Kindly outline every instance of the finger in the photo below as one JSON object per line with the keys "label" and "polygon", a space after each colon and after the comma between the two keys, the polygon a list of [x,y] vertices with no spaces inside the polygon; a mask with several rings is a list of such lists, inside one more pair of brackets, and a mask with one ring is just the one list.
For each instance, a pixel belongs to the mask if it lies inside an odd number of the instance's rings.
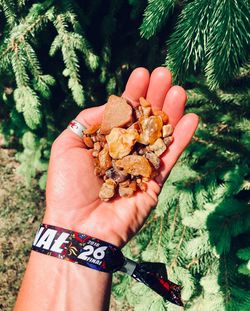
{"label": "finger", "polygon": [[124,93],[121,95],[124,97],[132,104],[136,106],[138,103],[140,97],[145,97],[148,88],[150,76],[148,70],[142,67],[139,67],[134,70],[131,74],[126,85]]}
{"label": "finger", "polygon": [[150,80],[148,89],[146,99],[151,103],[153,110],[162,110],[163,104],[167,93],[171,86],[172,81],[172,77],[171,73],[167,68],[163,67],[157,67],[152,73],[150,77]]}
{"label": "finger", "polygon": [[91,108],[85,109],[78,114],[76,118],[76,120],[83,124],[86,127],[88,127],[92,125],[101,124],[102,119],[104,110],[105,109],[105,105],[100,106]]}
{"label": "finger", "polygon": [[[141,96],[145,96],[148,87],[149,81],[149,72],[144,68],[136,68],[131,74],[129,78],[124,92],[122,96],[128,99],[132,104],[136,104]],[[79,122],[86,127],[89,127],[90,125],[99,124],[101,123],[102,118],[105,107],[103,104],[102,106],[86,109],[80,112],[75,119]],[[78,136],[70,130],[66,128],[58,138],[59,141],[63,140],[63,141],[67,140],[71,146],[83,147],[84,145],[82,138]]]}
{"label": "finger", "polygon": [[184,150],[191,140],[193,136],[198,125],[199,119],[197,115],[193,113],[189,113],[182,117],[176,126],[173,134],[174,138],[174,142],[170,146],[166,153],[162,156],[162,165],[160,175],[156,177],[156,181],[161,185],[162,185],[168,175],[178,159]]}
{"label": "finger", "polygon": [[164,102],[163,109],[167,114],[169,117],[169,123],[175,126],[182,117],[184,113],[185,106],[187,98],[185,90],[182,87],[178,86],[175,86],[171,87],[166,96]]}

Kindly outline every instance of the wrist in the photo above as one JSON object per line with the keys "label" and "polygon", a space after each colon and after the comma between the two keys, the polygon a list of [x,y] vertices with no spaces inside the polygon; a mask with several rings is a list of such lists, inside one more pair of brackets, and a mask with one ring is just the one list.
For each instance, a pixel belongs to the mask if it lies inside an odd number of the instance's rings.
{"label": "wrist", "polygon": [[84,221],[82,218],[77,215],[77,213],[67,212],[68,213],[58,211],[54,212],[46,208],[46,210],[43,218],[42,223],[56,226],[64,228],[70,230],[78,232],[81,232]]}
{"label": "wrist", "polygon": [[59,227],[70,230],[75,231],[79,233],[83,233],[95,238],[99,239],[112,244],[117,247],[122,248],[126,243],[126,237],[123,238],[120,234],[113,231],[109,223],[106,225],[104,224],[100,225],[93,222],[95,221],[90,221],[87,219],[82,217],[82,215],[75,212],[67,212],[67,216],[66,214],[59,211],[55,213],[50,211],[47,208],[42,222],[42,223]]}

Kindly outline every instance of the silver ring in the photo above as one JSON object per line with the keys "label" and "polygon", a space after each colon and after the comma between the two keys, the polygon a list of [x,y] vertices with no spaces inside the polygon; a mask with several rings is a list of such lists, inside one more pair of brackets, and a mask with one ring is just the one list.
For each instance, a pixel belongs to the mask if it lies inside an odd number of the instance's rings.
{"label": "silver ring", "polygon": [[69,124],[67,128],[73,132],[77,135],[82,138],[83,137],[83,133],[86,129],[86,127],[76,120],[74,120],[76,119],[72,120]]}

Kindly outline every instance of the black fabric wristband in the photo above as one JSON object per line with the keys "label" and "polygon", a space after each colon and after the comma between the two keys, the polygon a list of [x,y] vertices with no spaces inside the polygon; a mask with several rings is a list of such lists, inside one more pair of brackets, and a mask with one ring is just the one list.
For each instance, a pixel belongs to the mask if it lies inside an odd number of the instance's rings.
{"label": "black fabric wristband", "polygon": [[90,236],[85,234],[46,224],[41,224],[38,230],[33,243],[32,248],[35,251],[75,263],[100,271],[110,273],[121,271],[130,275],[138,281],[143,283],[167,300],[182,307],[183,305],[181,298],[181,287],[168,280],[167,275],[166,268],[163,263],[150,263],[152,262],[137,263],[125,257],[124,256],[119,248],[112,244]]}

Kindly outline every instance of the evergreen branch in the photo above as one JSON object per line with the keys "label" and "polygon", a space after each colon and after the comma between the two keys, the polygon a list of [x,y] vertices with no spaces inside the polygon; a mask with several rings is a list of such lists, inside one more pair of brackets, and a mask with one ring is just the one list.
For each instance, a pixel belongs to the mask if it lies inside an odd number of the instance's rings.
{"label": "evergreen branch", "polygon": [[49,86],[55,84],[55,81],[53,77],[49,75],[44,75],[42,71],[41,67],[36,54],[34,50],[30,44],[28,42],[24,41],[23,45],[23,49],[27,58],[27,63],[26,65],[28,69],[29,67],[30,72],[34,77],[34,88],[42,94],[45,98],[49,98],[50,94],[50,90]]}
{"label": "evergreen branch", "polygon": [[16,90],[14,92],[14,98],[16,102],[16,107],[18,111],[23,113],[26,122],[29,127],[33,129],[37,127],[40,122],[41,118],[41,114],[39,110],[40,102],[35,92],[30,88],[29,83],[29,77],[26,69],[27,65],[27,61],[25,57],[25,42],[19,44],[19,46],[15,45],[14,50],[12,57],[12,67],[15,75],[17,86]]}
{"label": "evergreen branch", "polygon": [[50,51],[49,52],[50,56],[54,56],[57,51],[61,48],[63,43],[60,36],[58,34],[54,39],[50,47]]}
{"label": "evergreen branch", "polygon": [[250,35],[249,31],[250,25],[249,14],[249,5],[246,4],[245,0],[217,0],[211,17],[210,24],[209,40],[207,41],[206,54],[207,64],[205,68],[205,73],[210,87],[215,88],[228,82],[231,78],[239,73],[242,64],[246,61],[248,54],[248,48],[250,44]]}
{"label": "evergreen branch", "polygon": [[76,15],[75,13],[67,11],[66,13],[60,14],[61,22],[60,20],[61,24],[57,26],[61,27],[61,31],[63,26],[67,32],[67,27],[68,29],[68,24],[71,24],[73,28],[74,32],[69,32],[72,38],[71,41],[74,46],[75,49],[83,53],[85,63],[89,66],[90,69],[94,71],[97,68],[98,64],[98,57],[92,52],[80,26],[77,20]]}
{"label": "evergreen branch", "polygon": [[210,252],[211,250],[211,246],[209,242],[209,235],[203,230],[199,235],[192,238],[186,242],[185,247],[185,256],[189,258],[195,258],[193,257],[199,258],[205,254]]}
{"label": "evergreen branch", "polygon": [[69,77],[68,85],[72,92],[73,97],[77,104],[81,106],[84,101],[84,94],[83,89],[80,78],[79,71],[79,61],[76,52],[77,50],[82,52],[85,56],[85,62],[89,64],[89,66],[93,71],[97,66],[97,57],[88,49],[87,42],[83,36],[78,33],[71,32],[67,29],[69,29],[69,23],[72,23],[72,17],[75,23],[75,15],[62,13],[57,16],[54,22],[54,25],[57,30],[58,34],[54,40],[51,45],[50,51],[50,55],[54,55],[56,51],[60,48],[62,53],[63,58],[66,68],[64,71],[64,75]]}
{"label": "evergreen branch", "polygon": [[183,227],[179,243],[178,244],[176,249],[176,253],[170,265],[170,270],[171,270],[175,267],[177,262],[177,258],[178,258],[181,247],[184,241],[184,237],[186,232],[186,228],[188,227],[184,226]]}
{"label": "evergreen branch", "polygon": [[5,1],[6,0],[1,0],[0,3],[0,5],[3,9],[4,14],[6,18],[8,24],[11,28],[15,24],[17,20],[17,16],[15,12],[16,11],[15,7],[15,3],[11,0]]}
{"label": "evergreen branch", "polygon": [[[195,289],[195,279],[192,275],[187,269],[180,266],[176,266],[172,269],[174,270],[169,271],[171,279],[181,286],[182,287],[181,294],[182,298],[184,302],[189,301]],[[171,310],[172,311],[177,310],[175,305],[173,308],[167,308],[167,310]],[[165,308],[161,311],[166,310]],[[182,310],[184,311],[184,307]]]}
{"label": "evergreen branch", "polygon": [[26,60],[24,56],[23,49],[23,44],[19,45],[21,46],[14,45],[14,52],[12,55],[12,67],[15,75],[17,86],[19,87],[28,85],[29,78],[26,69]]}
{"label": "evergreen branch", "polygon": [[191,267],[194,265],[197,265],[199,262],[198,258],[194,257],[195,258],[192,258],[191,262],[186,265],[186,267],[188,270],[192,268]]}
{"label": "evergreen branch", "polygon": [[40,122],[41,118],[41,114],[39,110],[40,103],[38,98],[34,91],[28,86],[27,86],[22,85],[15,89],[14,94],[14,98],[16,102],[16,106],[18,111],[23,113],[25,120],[27,124],[31,129],[35,129]]}
{"label": "evergreen branch", "polygon": [[207,210],[197,210],[190,216],[185,217],[182,221],[183,224],[189,227],[196,229],[203,229],[205,228],[205,224],[209,213]]}
{"label": "evergreen branch", "polygon": [[205,48],[207,43],[209,30],[209,22],[208,24],[213,7],[209,1],[205,0],[195,0],[186,4],[179,17],[174,31],[171,35],[168,41],[168,54],[166,58],[166,65],[172,69],[179,79],[184,79],[190,74],[197,70],[204,59],[205,53]]}
{"label": "evergreen branch", "polygon": [[79,73],[79,63],[78,58],[76,54],[76,49],[79,49],[79,46],[81,46],[81,41],[82,37],[78,34],[73,33],[68,31],[68,27],[67,18],[64,14],[59,14],[54,21],[54,25],[58,33],[51,46],[50,55],[53,55],[57,49],[61,48],[61,50],[66,69],[63,74],[69,77],[68,85],[72,92],[73,97],[77,104],[81,106],[83,104],[84,98],[83,88],[81,84]]}
{"label": "evergreen branch", "polygon": [[214,253],[210,248],[208,251],[203,253],[202,255],[198,255],[198,257],[194,257],[191,262],[190,262],[185,265],[184,263],[184,265],[188,270],[192,271],[193,274],[197,274],[198,273],[204,275],[207,273],[211,272],[211,268],[218,262],[219,262],[218,255],[217,257]]}
{"label": "evergreen branch", "polygon": [[28,42],[24,42],[24,50],[26,54],[28,62],[28,66],[29,66],[31,71],[35,78],[37,81],[42,74],[42,72],[39,61],[38,60],[36,54],[34,50]]}
{"label": "evergreen branch", "polygon": [[[74,49],[79,51],[83,53],[85,62],[89,67],[91,70],[95,70],[97,68],[98,64],[98,58],[91,50],[87,41],[84,37],[84,36],[79,33],[69,32],[68,30],[68,21],[72,21],[72,17],[68,20],[69,17],[68,14],[59,14],[55,22],[55,27],[57,28],[58,34],[62,34],[60,35],[55,38],[51,45],[50,51],[50,55],[54,55],[56,51],[68,42],[67,47],[68,48]],[[61,40],[63,39],[64,41]]]}
{"label": "evergreen branch", "polygon": [[146,38],[147,39],[148,39],[154,35],[164,24],[165,23],[168,16],[173,9],[176,2],[176,0],[148,0],[148,5],[145,10],[143,15],[144,17],[142,24],[140,27],[140,32],[141,36]]}
{"label": "evergreen branch", "polygon": [[235,79],[239,80],[243,78],[248,77],[250,76],[250,65],[248,69],[247,67],[246,69],[241,71],[235,78]]}
{"label": "evergreen branch", "polygon": [[[17,169],[18,173],[23,175],[25,178],[28,186],[32,180],[32,177],[36,177],[38,172],[42,173],[42,176],[40,177],[39,184],[43,182],[46,183],[46,179],[44,182],[44,177],[46,177],[46,173],[44,173],[48,167],[48,162],[44,160],[44,153],[47,143],[45,139],[41,139],[30,131],[26,131],[22,137],[22,142],[24,150],[16,154],[16,159],[22,163]],[[40,185],[43,186],[45,185]]]}
{"label": "evergreen branch", "polygon": [[180,206],[179,203],[176,207],[174,215],[174,218],[170,228],[170,241],[173,237],[175,232],[175,228],[177,221],[177,217],[179,210]]}
{"label": "evergreen branch", "polygon": [[159,237],[158,241],[157,246],[156,258],[158,258],[161,244],[162,238],[163,221],[164,217],[162,215],[160,218],[160,224]]}
{"label": "evergreen branch", "polygon": [[155,216],[150,220],[145,223],[142,228],[142,230],[146,229],[147,228],[153,223],[159,219],[157,218],[161,217],[157,215],[153,215]]}
{"label": "evergreen branch", "polygon": [[0,59],[4,58],[6,55],[8,53],[15,50],[15,49],[18,44],[23,42],[29,34],[31,34],[38,24],[42,23],[40,22],[47,19],[47,13],[45,13],[35,20],[29,27],[25,28],[24,32],[20,34],[16,39],[16,37],[12,39],[0,56]]}

